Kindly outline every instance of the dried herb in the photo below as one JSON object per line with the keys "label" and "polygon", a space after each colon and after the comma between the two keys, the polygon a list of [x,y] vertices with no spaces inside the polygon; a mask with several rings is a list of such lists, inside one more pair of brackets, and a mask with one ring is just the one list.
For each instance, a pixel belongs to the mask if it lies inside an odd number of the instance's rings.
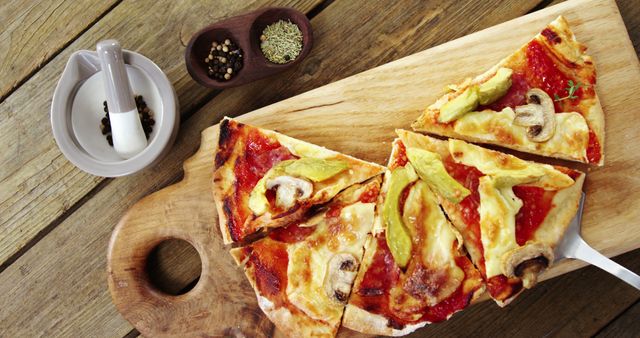
{"label": "dried herb", "polygon": [[271,62],[279,64],[284,64],[292,61],[296,59],[302,50],[303,44],[303,37],[300,28],[295,24],[290,21],[281,20],[269,25],[264,29],[260,38],[261,42],[261,50],[265,57]]}

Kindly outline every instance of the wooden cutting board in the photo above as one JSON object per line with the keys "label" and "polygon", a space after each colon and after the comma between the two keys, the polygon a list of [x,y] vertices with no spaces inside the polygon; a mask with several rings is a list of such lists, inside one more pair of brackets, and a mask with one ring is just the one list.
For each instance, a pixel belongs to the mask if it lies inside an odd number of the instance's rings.
{"label": "wooden cutting board", "polygon": [[[482,72],[528,41],[548,23],[561,14],[567,18],[578,39],[589,47],[588,52],[594,58],[598,73],[597,89],[606,117],[605,167],[589,169],[585,188],[587,193],[582,233],[588,242],[608,256],[614,256],[640,247],[640,121],[640,96],[637,92],[640,81],[640,66],[615,2],[611,0],[568,1],[566,2],[404,58],[241,116],[237,120],[276,131],[380,164],[386,164],[395,128],[407,128],[423,109],[440,96],[445,85]],[[222,242],[210,189],[212,168],[218,129],[215,125],[203,131],[201,147],[197,153],[184,164],[185,177],[182,181],[146,197],[133,206],[116,227],[110,243],[108,257],[109,286],[115,306],[145,336],[179,335],[204,337],[226,335],[271,336],[273,327],[258,307],[254,293],[240,268],[236,267]],[[184,295],[172,296],[161,293],[151,286],[143,269],[150,251],[161,242],[171,238],[185,239],[195,247],[202,261],[202,274],[196,286]],[[543,278],[547,279],[581,267],[583,263],[572,261],[555,265]],[[585,171],[587,166],[576,166]]]}

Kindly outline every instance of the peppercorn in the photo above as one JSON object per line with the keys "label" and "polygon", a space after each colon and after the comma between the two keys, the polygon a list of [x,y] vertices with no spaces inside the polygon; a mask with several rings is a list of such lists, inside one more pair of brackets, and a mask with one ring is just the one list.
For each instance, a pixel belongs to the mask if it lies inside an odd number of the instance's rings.
{"label": "peppercorn", "polygon": [[[148,106],[141,95],[136,95],[134,99],[138,113],[146,138],[149,139],[151,133],[155,124],[155,120],[153,118],[153,113]],[[101,119],[100,129],[102,134],[105,135],[107,141],[110,146],[113,146],[113,140],[111,130],[110,121],[109,119],[107,102],[103,100],[103,109],[105,113],[105,117]]]}
{"label": "peppercorn", "polygon": [[211,44],[211,48],[207,57],[205,57],[204,61],[207,66],[209,77],[219,81],[227,81],[234,77],[243,66],[243,52],[235,43],[228,38],[221,41],[213,41]]}

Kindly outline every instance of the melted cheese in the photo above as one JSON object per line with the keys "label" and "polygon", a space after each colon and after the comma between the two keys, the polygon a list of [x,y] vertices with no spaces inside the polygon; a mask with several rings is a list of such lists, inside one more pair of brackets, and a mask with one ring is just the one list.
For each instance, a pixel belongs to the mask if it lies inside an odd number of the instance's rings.
{"label": "melted cheese", "polygon": [[317,225],[317,230],[303,241],[293,244],[288,247],[289,262],[287,274],[288,282],[286,291],[289,301],[304,312],[311,318],[318,319],[331,323],[339,323],[344,305],[330,299],[324,288],[324,284],[329,262],[336,253],[349,253],[358,258],[362,257],[364,244],[368,233],[371,229],[374,217],[374,203],[363,203],[359,202],[345,207],[341,211],[339,225],[333,224],[326,220]]}
{"label": "melted cheese", "polygon": [[512,178],[520,182],[512,185],[527,183],[527,185],[539,187],[550,190],[555,190],[565,188],[573,185],[574,181],[567,175],[557,170],[553,167],[549,165],[536,163],[522,160],[514,156],[493,151],[458,140],[451,139],[449,142],[449,151],[454,160],[459,163],[476,168],[486,175],[497,177]]}
{"label": "melted cheese", "polygon": [[484,250],[486,273],[487,278],[502,274],[501,263],[503,255],[511,250],[519,247],[516,241],[515,217],[523,204],[521,200],[516,197],[512,189],[512,185],[501,186],[495,179],[489,176],[480,177],[478,189],[481,202],[479,207],[481,239]]}
{"label": "melted cheese", "polygon": [[418,284],[417,288],[421,289],[421,298],[426,300],[427,305],[432,306],[437,304],[451,295],[464,279],[465,275],[461,268],[457,266],[454,254],[456,240],[461,244],[460,240],[437,203],[435,195],[424,181],[420,180],[411,188],[404,207],[403,221],[416,240],[421,240],[419,250],[422,259],[416,263],[422,265],[415,269],[409,268],[414,275],[409,277],[409,283]]}
{"label": "melted cheese", "polygon": [[518,147],[527,151],[543,153],[552,156],[563,154],[569,155],[573,158],[586,160],[586,153],[589,137],[589,130],[585,119],[581,114],[574,112],[564,112],[555,114],[556,122],[556,129],[552,138],[545,142],[533,142],[527,138],[526,133],[527,128],[513,124],[515,113],[512,109],[508,107],[499,112],[488,110],[472,112],[466,114],[454,123],[454,131],[459,134],[473,136],[476,141],[500,144],[511,147]]}

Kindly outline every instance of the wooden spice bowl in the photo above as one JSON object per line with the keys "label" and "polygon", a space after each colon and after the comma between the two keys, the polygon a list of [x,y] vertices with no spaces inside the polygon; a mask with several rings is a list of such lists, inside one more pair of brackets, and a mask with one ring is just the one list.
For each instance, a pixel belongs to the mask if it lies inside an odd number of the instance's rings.
{"label": "wooden spice bowl", "polygon": [[[268,7],[241,15],[229,18],[206,27],[194,34],[187,46],[185,54],[185,61],[188,72],[199,84],[211,88],[222,89],[241,85],[282,72],[293,67],[302,61],[311,50],[313,42],[313,35],[310,22],[304,14],[292,8],[280,7]],[[289,20],[300,28],[303,38],[303,47],[299,55],[292,61],[285,64],[276,64],[267,60],[260,49],[260,37],[265,27],[280,20]],[[230,80],[220,81],[208,76],[208,66],[204,61],[208,55],[213,41],[223,41],[228,38],[243,50],[243,66]]]}

